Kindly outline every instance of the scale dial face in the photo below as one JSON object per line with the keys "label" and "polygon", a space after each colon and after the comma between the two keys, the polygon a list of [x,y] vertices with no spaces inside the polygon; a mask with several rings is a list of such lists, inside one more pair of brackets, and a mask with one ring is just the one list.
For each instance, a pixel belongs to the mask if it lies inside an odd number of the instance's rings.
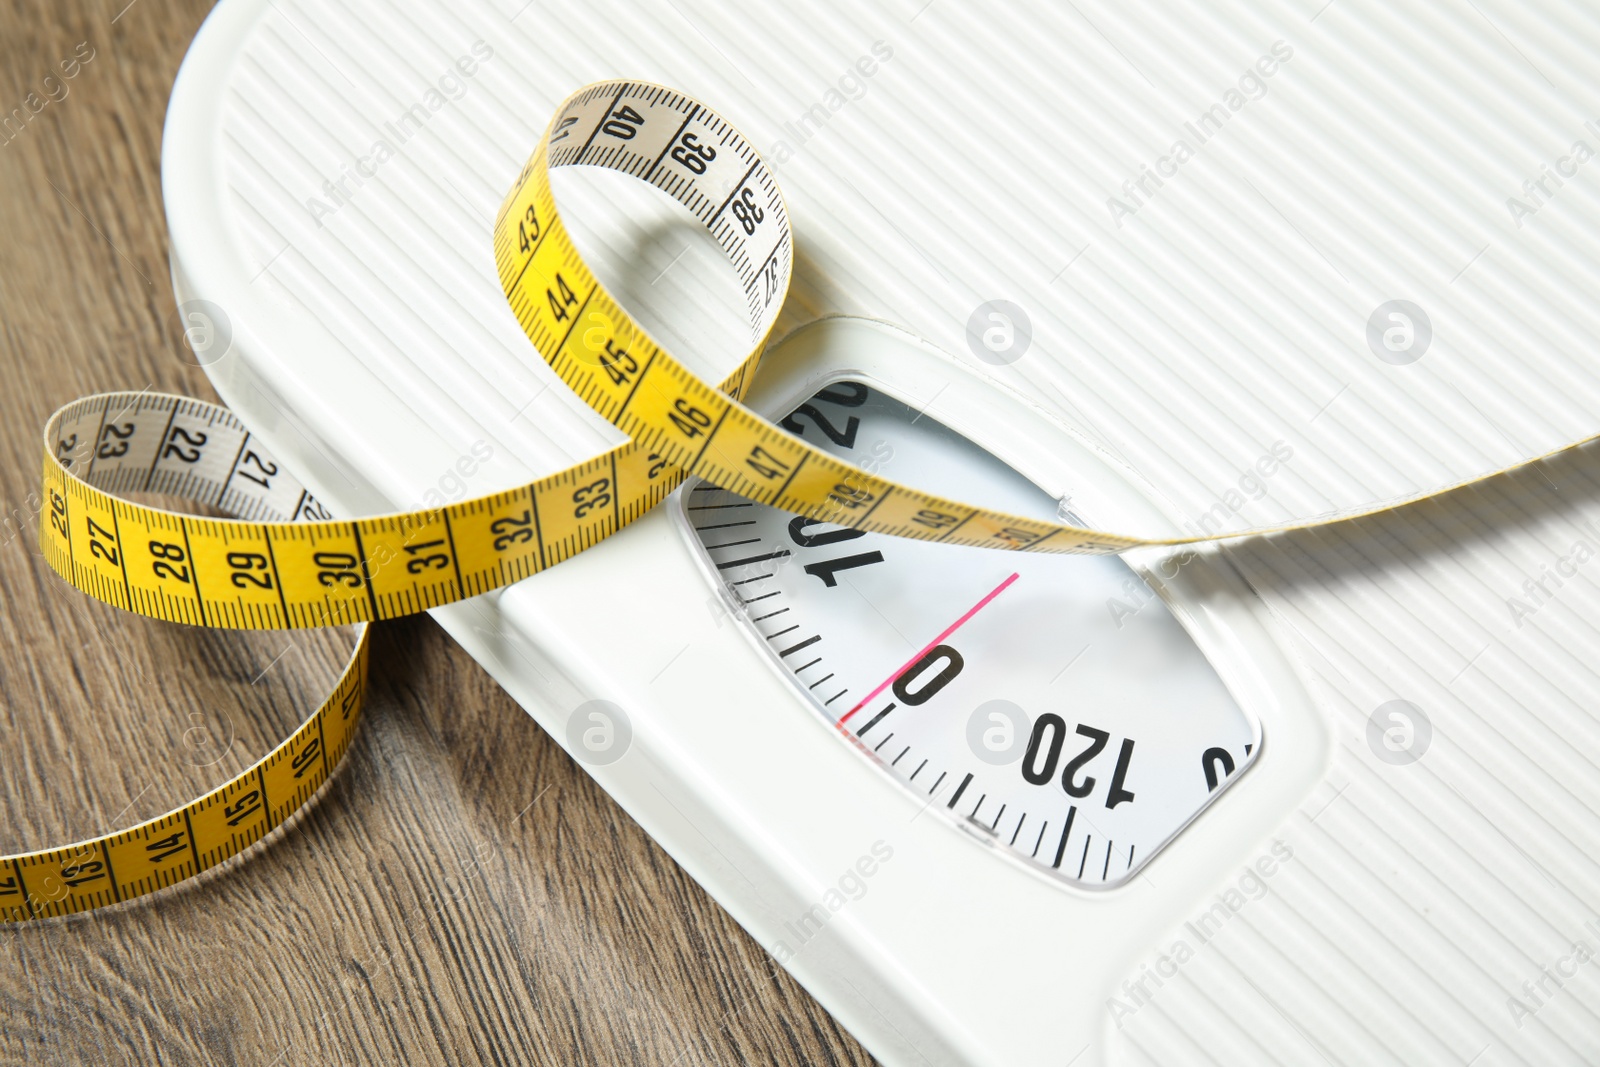
{"label": "scale dial face", "polygon": [[[933,544],[856,531],[808,520],[701,482],[691,482],[679,495],[681,511],[720,589],[712,605],[738,622],[811,706],[929,807],[966,824],[1033,864],[1084,887],[1114,886],[1130,877],[1249,765],[1260,744],[1259,724],[1239,706],[1190,636],[1150,587],[1119,558],[1032,554]],[[783,426],[819,447],[912,486],[1028,516],[1082,522],[1009,466],[931,418],[863,383],[841,380],[822,389],[783,420]]]}

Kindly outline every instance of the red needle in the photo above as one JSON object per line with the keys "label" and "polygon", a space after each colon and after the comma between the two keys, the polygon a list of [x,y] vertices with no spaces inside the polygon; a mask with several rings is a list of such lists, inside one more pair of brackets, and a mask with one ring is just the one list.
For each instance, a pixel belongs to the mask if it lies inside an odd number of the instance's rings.
{"label": "red needle", "polygon": [[841,726],[885,689],[891,685],[930,651],[968,621],[1015,581],[1020,576],[1015,571],[938,635],[840,718],[835,725]]}

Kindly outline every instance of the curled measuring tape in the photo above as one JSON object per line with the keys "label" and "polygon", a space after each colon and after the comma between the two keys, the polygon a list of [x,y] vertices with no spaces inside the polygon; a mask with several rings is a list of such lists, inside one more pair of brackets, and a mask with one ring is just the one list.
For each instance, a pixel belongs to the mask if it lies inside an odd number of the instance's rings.
{"label": "curled measuring tape", "polygon": [[[276,629],[362,623],[412,614],[507,585],[579,553],[646,513],[691,473],[754,500],[828,522],[905,537],[1010,550],[1100,554],[1221,539],[1217,537],[1149,539],[1006,515],[900,485],[821,452],[740,405],[789,288],[793,243],[783,197],[769,169],[732,126],[702,104],[669,89],[632,80],[589,85],[564,101],[494,221],[494,254],[506,297],[533,346],[569,387],[631,438],[626,445],[528,485],[438,509],[345,521],[331,519],[227,410],[198,401],[145,393],[95,395],[58,410],[46,427],[41,547],[49,564],[75,588],[117,607],[162,619],[212,627]],[[235,780],[172,812],[123,831],[54,849],[0,858],[0,922],[73,913],[155,891],[214,866],[259,840],[317,791],[345,752],[360,714],[367,664],[366,629],[333,693],[291,737]],[[752,351],[725,381],[712,387],[661,349],[591,274],[559,216],[549,183],[550,168],[574,165],[609,167],[654,185],[684,204],[722,247],[745,287],[752,333]],[[175,494],[238,516],[217,519],[144,507],[114,494],[140,491]],[[1226,537],[1295,529],[1372,514],[1457,487],[1451,486],[1370,508]]]}

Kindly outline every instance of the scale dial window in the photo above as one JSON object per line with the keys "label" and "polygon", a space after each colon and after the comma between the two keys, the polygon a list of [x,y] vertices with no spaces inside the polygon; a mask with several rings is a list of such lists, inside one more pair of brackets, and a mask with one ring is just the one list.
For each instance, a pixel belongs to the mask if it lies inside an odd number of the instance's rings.
{"label": "scale dial window", "polygon": [[[1018,553],[912,541],[808,520],[704,483],[692,481],[679,495],[679,506],[718,588],[719,608],[735,619],[812,708],[931,809],[967,824],[1017,856],[1071,882],[1092,887],[1114,886],[1132,876],[1244,770],[1260,749],[1259,723],[1238,705],[1202,652],[1151,587],[1119,558]],[[1057,519],[1058,503],[1013,469],[930,417],[861,382],[840,381],[823,388],[783,419],[784,428],[864,468],[917,487],[1024,515]]]}

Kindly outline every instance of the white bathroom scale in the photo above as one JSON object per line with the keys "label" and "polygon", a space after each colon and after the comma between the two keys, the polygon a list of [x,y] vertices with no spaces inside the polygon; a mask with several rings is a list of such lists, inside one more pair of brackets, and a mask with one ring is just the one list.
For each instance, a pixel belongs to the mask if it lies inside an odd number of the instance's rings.
{"label": "white bathroom scale", "polygon": [[[549,371],[505,304],[490,243],[494,214],[560,101],[588,82],[621,77],[666,84],[714,107],[764,155],[784,193],[794,233],[794,284],[748,403],[809,442],[907,484],[1019,514],[1153,536],[1218,534],[1358,508],[1496,470],[1593,432],[1600,417],[1600,197],[1600,11],[1582,3],[974,4],[948,0],[807,3],[223,0],[197,35],[172,93],[161,161],[180,328],[225,401],[339,517],[435,506],[521,484],[599,453],[623,440]],[[1359,522],[1106,559],[1007,553],[896,539],[803,519],[694,480],[632,526],[549,572],[432,614],[741,925],[881,1061],[890,1064],[1576,1064],[1600,1062],[1600,531],[1595,458],[1582,450]],[[714,243],[670,198],[619,174],[576,166],[553,173],[564,216],[595,272],[685,364],[718,381],[743,357],[742,293]]]}

